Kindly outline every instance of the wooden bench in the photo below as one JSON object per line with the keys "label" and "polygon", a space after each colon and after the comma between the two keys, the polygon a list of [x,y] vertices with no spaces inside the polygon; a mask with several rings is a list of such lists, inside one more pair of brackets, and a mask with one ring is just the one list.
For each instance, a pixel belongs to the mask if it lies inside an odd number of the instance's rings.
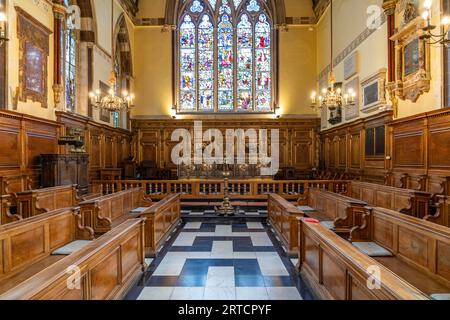
{"label": "wooden bench", "polygon": [[436,209],[437,209],[435,214],[431,214],[427,216],[424,217],[424,221],[425,220],[439,224],[448,227],[450,227],[450,198],[447,196],[437,195],[436,198],[436,205],[435,203]]}
{"label": "wooden bench", "polygon": [[146,198],[142,188],[133,188],[126,190],[115,193],[99,197],[92,200],[83,201],[79,204],[81,216],[83,217],[83,224],[93,229],[96,235],[100,235],[106,233],[116,226],[128,219],[139,216],[139,213],[132,213],[131,210],[138,208],[149,207],[152,203],[152,201]]}
{"label": "wooden bench", "polygon": [[5,212],[5,215],[2,220],[6,223],[24,219],[62,208],[77,206],[80,201],[82,201],[100,196],[100,194],[93,194],[83,197],[78,197],[76,185],[65,185],[67,186],[62,186],[24,191],[15,193],[12,200],[11,206],[16,206],[17,208],[15,215],[10,212]]}
{"label": "wooden bench", "polygon": [[381,257],[374,257],[377,261],[428,295],[435,294],[450,294],[450,229],[446,227],[384,208],[375,207],[367,209],[371,222],[367,226],[367,233],[370,237],[369,241],[389,251],[393,256]]}
{"label": "wooden bench", "polygon": [[296,256],[298,253],[298,227],[297,218],[303,216],[303,212],[294,205],[277,194],[269,194],[268,203],[268,221],[275,231],[281,240],[289,256]]}
{"label": "wooden bench", "polygon": [[[5,300],[95,300],[122,299],[141,276],[145,268],[144,245],[144,219],[130,219],[103,236],[93,241],[83,248],[67,256],[48,262],[48,265],[43,265],[40,272],[34,272],[30,277],[24,277],[19,284],[13,285],[9,281],[7,287],[3,287],[0,291],[0,299]],[[30,244],[27,245],[35,251],[39,246]],[[13,253],[13,261],[21,261]],[[31,238],[37,243],[37,237]],[[43,245],[42,241],[39,245]]]}
{"label": "wooden bench", "polygon": [[[63,255],[52,255],[55,250],[60,249],[79,240],[92,240],[94,236],[93,230],[82,226],[78,209],[66,208],[47,213],[24,220],[0,226],[0,247],[3,248],[0,257],[0,293],[5,292],[33,275],[59,260],[63,258]],[[66,251],[70,252],[70,248]]]}
{"label": "wooden bench", "polygon": [[366,209],[367,203],[363,201],[355,199],[336,193],[321,189],[312,188],[307,191],[303,197],[299,199],[298,204],[301,205],[306,205],[315,210],[313,211],[304,211],[305,216],[317,219],[322,222],[325,222],[331,230],[346,237],[350,240],[362,240],[368,237],[362,232],[354,232],[361,228],[365,229],[366,219]]}
{"label": "wooden bench", "polygon": [[[324,300],[427,300],[429,297],[375,260],[363,254],[349,242],[343,239],[336,234],[319,223],[310,223],[299,218],[299,261],[298,268],[302,277],[314,291],[315,295]],[[372,270],[378,270],[380,275],[378,283],[374,281]],[[379,285],[376,289],[372,290],[368,288],[367,283]]]}
{"label": "wooden bench", "polygon": [[172,232],[177,227],[181,220],[181,209],[180,204],[181,198],[181,194],[171,194],[143,211],[139,216],[146,219],[145,224],[145,251],[147,257],[154,257],[158,252]]}
{"label": "wooden bench", "polygon": [[399,188],[364,182],[352,181],[349,188],[348,193],[350,197],[364,201],[373,206],[385,208],[400,212],[414,217],[423,218],[429,215],[430,200],[432,196],[430,193],[413,190]]}

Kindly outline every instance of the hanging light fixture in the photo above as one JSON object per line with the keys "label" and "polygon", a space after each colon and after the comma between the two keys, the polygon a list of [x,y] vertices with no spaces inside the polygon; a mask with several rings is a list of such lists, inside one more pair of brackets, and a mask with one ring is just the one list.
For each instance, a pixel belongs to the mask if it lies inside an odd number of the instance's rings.
{"label": "hanging light fixture", "polygon": [[125,90],[122,92],[122,96],[118,96],[116,92],[117,81],[116,74],[114,70],[114,4],[114,0],[111,0],[111,11],[112,9],[111,18],[111,61],[110,84],[110,88],[107,94],[102,97],[102,92],[98,89],[94,92],[90,92],[89,95],[91,99],[91,102],[94,107],[106,110],[113,113],[123,111],[129,111],[133,106],[134,98],[135,98],[134,94],[129,92]]}
{"label": "hanging light fixture", "polygon": [[432,13],[431,15],[432,0],[425,0],[423,6],[425,10],[422,14],[422,18],[426,21],[426,25],[422,28],[423,34],[419,38],[423,40],[432,45],[437,45],[448,46],[450,42],[448,36],[450,29],[450,19],[448,16],[444,16],[441,21],[441,26],[443,29],[443,34],[436,34],[431,31],[436,30],[437,26],[431,24]]}
{"label": "hanging light fixture", "polygon": [[9,40],[6,36],[6,24],[7,20],[6,13],[2,11],[0,11],[0,46],[2,46],[6,41],[10,41]]}
{"label": "hanging light fixture", "polygon": [[323,88],[321,93],[322,93],[319,97],[315,91],[312,92],[311,97],[311,108],[321,110],[326,107],[330,110],[334,110],[343,105],[343,104],[348,105],[355,103],[356,93],[353,89],[349,89],[347,93],[343,95],[341,87],[341,83],[337,84],[333,68],[334,68],[333,61],[333,2],[331,1],[330,7],[331,12],[330,17],[331,15],[331,58],[330,71],[328,79],[328,88]]}

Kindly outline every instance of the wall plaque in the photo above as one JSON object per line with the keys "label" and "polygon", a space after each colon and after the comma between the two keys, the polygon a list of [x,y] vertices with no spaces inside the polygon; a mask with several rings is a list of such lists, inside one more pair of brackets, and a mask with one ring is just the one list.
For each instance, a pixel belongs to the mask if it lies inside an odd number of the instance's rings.
{"label": "wall plaque", "polygon": [[344,62],[344,79],[347,80],[349,79],[353,76],[358,73],[358,52],[356,51],[350,55]]}
{"label": "wall plaque", "polygon": [[372,112],[378,110],[382,108],[386,108],[387,101],[386,100],[386,77],[387,69],[380,69],[377,73],[365,79],[361,82],[362,92],[362,103],[361,112],[366,113]]}
{"label": "wall plaque", "polygon": [[19,40],[19,100],[23,102],[30,100],[34,102],[39,102],[44,109],[48,107],[47,95],[48,89],[48,72],[49,38],[51,31],[22,9],[16,6],[17,18],[17,33]]}

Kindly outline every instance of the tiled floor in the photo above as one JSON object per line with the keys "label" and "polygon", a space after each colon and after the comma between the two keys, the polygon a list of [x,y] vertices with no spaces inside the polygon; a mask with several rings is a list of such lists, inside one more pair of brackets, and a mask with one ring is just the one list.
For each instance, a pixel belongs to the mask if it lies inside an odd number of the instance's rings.
{"label": "tiled floor", "polygon": [[128,294],[127,299],[150,300],[293,300],[312,299],[309,291],[295,272],[294,267],[295,260],[291,260],[286,257],[276,239],[264,224],[257,222],[235,223],[215,223],[187,222],[154,260],[148,260],[150,267],[138,285]]}

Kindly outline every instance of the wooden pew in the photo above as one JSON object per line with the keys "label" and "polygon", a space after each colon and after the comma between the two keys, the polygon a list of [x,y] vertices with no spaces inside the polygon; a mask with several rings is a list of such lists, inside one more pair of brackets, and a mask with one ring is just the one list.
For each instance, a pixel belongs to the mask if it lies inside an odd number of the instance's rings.
{"label": "wooden pew", "polygon": [[436,209],[436,213],[424,217],[424,221],[425,220],[439,224],[448,227],[450,227],[450,200],[448,196],[437,195],[436,198],[436,203],[435,205]]}
{"label": "wooden pew", "polygon": [[81,216],[82,216],[84,225],[93,229],[96,235],[100,235],[106,233],[116,226],[128,219],[139,216],[139,214],[133,214],[130,212],[134,209],[144,207],[148,207],[152,204],[151,200],[147,199],[142,188],[132,188],[123,191],[95,198],[95,199],[84,201],[79,204]]}
{"label": "wooden pew", "polygon": [[351,181],[348,195],[353,198],[365,201],[369,204],[377,207],[381,207],[397,211],[414,217],[423,218],[429,215],[429,210],[431,195],[430,193],[413,190],[398,188],[365,182]]}
{"label": "wooden pew", "polygon": [[139,216],[146,219],[145,224],[145,252],[147,257],[155,257],[159,250],[164,244],[166,240],[172,232],[178,225],[181,221],[181,213],[180,208],[181,194],[171,194],[144,210]]}
{"label": "wooden pew", "polygon": [[94,194],[84,197],[78,197],[76,185],[68,185],[64,186],[60,186],[48,188],[30,190],[26,191],[18,192],[14,194],[11,206],[17,206],[17,211],[14,215],[7,211],[1,220],[5,223],[24,219],[44,213],[63,208],[77,206],[80,201],[93,198],[100,196],[100,194]]}
{"label": "wooden pew", "polygon": [[[310,286],[318,297],[325,300],[427,300],[429,297],[375,260],[365,255],[346,241],[319,223],[310,223],[299,218],[299,261],[298,268],[302,277]],[[375,280],[372,270],[378,270],[380,275],[378,284]],[[376,289],[369,289],[368,283],[374,285]]]}
{"label": "wooden pew", "polygon": [[78,209],[65,208],[23,220],[0,226],[0,248],[3,248],[0,257],[0,293],[6,291],[57,261],[61,259],[62,255],[51,255],[55,250],[65,246],[77,240],[92,240],[94,236],[93,230],[81,225],[81,218]]}
{"label": "wooden pew", "polygon": [[297,218],[304,216],[303,212],[294,205],[277,194],[269,194],[268,203],[268,221],[281,240],[289,256],[296,256],[298,253],[298,225]]}
{"label": "wooden pew", "polygon": [[0,225],[19,220],[22,218],[14,213],[16,212],[14,195],[18,192],[30,189],[31,187],[31,182],[29,177],[25,175],[11,176],[5,175],[7,176],[0,176]]}
{"label": "wooden pew", "polygon": [[366,209],[372,221],[367,225],[370,241],[386,249],[394,255],[390,257],[378,257],[374,259],[379,262],[426,294],[450,294],[450,229],[428,221],[405,215],[389,209],[375,207]]}
{"label": "wooden pew", "polygon": [[352,241],[360,241],[365,239],[368,237],[362,232],[356,232],[357,230],[364,229],[367,223],[365,206],[367,206],[366,202],[352,198],[336,193],[321,189],[313,189],[308,190],[302,198],[298,200],[299,205],[306,205],[316,210],[314,211],[305,211],[304,214],[309,217],[317,219],[321,221],[328,221],[332,222],[332,229],[333,231],[346,237]]}
{"label": "wooden pew", "polygon": [[141,276],[145,268],[144,245],[144,219],[131,219],[116,227],[110,232],[95,240],[85,247],[51,264],[19,284],[12,287],[7,291],[0,295],[0,299],[5,300],[106,300],[123,298],[129,290]]}

